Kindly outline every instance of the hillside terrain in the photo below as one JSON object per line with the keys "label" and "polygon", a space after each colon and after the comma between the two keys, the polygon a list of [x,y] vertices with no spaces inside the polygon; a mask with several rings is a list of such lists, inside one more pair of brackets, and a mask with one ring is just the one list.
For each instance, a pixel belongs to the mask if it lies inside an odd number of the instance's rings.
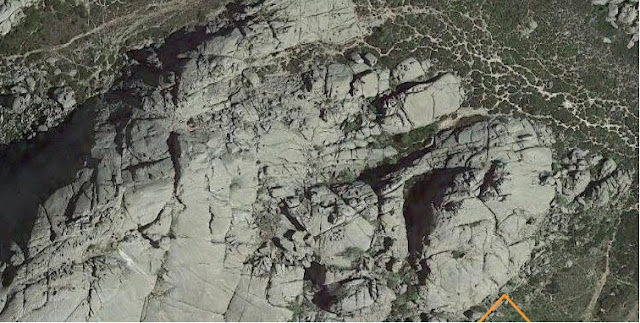
{"label": "hillside terrain", "polygon": [[[175,321],[476,321],[505,292],[532,321],[638,321],[638,157],[639,151],[638,0],[430,0],[5,0],[0,3],[0,151],[0,308],[1,321]],[[520,315],[505,303],[487,317],[487,321],[520,321]]]}

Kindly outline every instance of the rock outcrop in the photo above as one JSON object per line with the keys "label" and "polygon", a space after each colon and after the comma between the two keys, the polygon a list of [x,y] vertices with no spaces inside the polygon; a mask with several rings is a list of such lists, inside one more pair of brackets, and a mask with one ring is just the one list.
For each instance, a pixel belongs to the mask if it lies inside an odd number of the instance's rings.
{"label": "rock outcrop", "polygon": [[633,185],[632,174],[628,171],[619,168],[616,162],[612,159],[578,149],[574,149],[559,163],[560,167],[553,177],[549,177],[549,181],[557,185],[558,189],[555,205],[562,209],[564,213],[573,213],[596,207],[603,207],[613,202]]}
{"label": "rock outcrop", "polygon": [[608,11],[606,21],[612,26],[617,29],[620,29],[632,38],[628,41],[627,47],[630,49],[639,41],[639,25],[638,0],[592,0],[592,4],[598,6],[607,6]]}
{"label": "rock outcrop", "polygon": [[[435,122],[441,117],[452,113],[459,109],[463,99],[463,93],[461,87],[460,80],[452,74],[444,74],[435,80],[424,83],[420,82],[401,83],[398,87],[401,91],[388,97],[384,102],[384,115],[382,125],[383,129],[389,133],[393,134],[404,133],[414,129],[430,125]],[[416,66],[412,68],[406,67],[407,72],[399,79],[406,79],[408,74],[412,74],[414,69],[420,69],[420,73],[425,74],[416,60],[411,66]],[[400,64],[408,64],[404,62]],[[409,79],[414,79],[413,76]]]}
{"label": "rock outcrop", "polygon": [[[1,320],[286,321],[303,309],[308,320],[384,320],[390,316],[397,301],[411,293],[416,313],[461,313],[496,292],[526,263],[534,246],[532,239],[558,191],[575,199],[582,195],[595,206],[606,202],[605,193],[623,189],[615,164],[603,162],[596,185],[585,185],[584,175],[573,176],[571,184],[559,186],[552,175],[552,133],[529,119],[491,119],[438,133],[430,146],[388,164],[388,157],[399,157],[394,147],[381,147],[380,138],[427,126],[458,109],[464,97],[459,78],[449,72],[427,80],[424,68],[413,58],[392,69],[381,65],[372,53],[352,53],[350,63],[331,58],[294,73],[266,73],[293,49],[316,43],[344,46],[370,28],[359,21],[349,0],[248,0],[228,7],[220,19],[166,39],[166,43],[136,51],[121,80],[108,93],[84,102],[65,126],[50,130],[50,145],[0,173],[0,180],[12,184],[0,190],[0,201],[5,207],[0,217],[6,224],[2,232]],[[63,88],[52,95],[64,110],[76,104],[74,94]],[[374,113],[368,102],[382,103]],[[405,272],[413,279],[397,279]]]}
{"label": "rock outcrop", "polygon": [[516,275],[523,264],[527,261],[534,246],[533,238],[555,195],[555,187],[539,180],[551,172],[552,156],[550,145],[553,139],[547,130],[525,119],[504,121],[480,122],[459,130],[443,133],[438,136],[428,152],[397,173],[391,174],[381,193],[383,204],[385,195],[391,195],[389,213],[402,213],[396,200],[400,194],[394,192],[408,191],[408,196],[404,201],[404,213],[407,223],[408,250],[416,260],[415,268],[423,273],[424,285],[420,286],[419,293],[424,300],[423,309],[428,313],[435,309],[440,311],[461,312],[493,294],[512,277]]}
{"label": "rock outcrop", "polygon": [[0,36],[8,34],[11,30],[13,28],[19,24],[25,16],[23,10],[33,5],[39,1],[37,0],[3,0],[0,4]]}

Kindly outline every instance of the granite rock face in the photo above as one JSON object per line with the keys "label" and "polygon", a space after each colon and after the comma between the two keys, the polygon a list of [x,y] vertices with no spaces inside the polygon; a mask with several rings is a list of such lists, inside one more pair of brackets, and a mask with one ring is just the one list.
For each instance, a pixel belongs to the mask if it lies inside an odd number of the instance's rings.
{"label": "granite rock face", "polygon": [[392,174],[381,195],[399,196],[409,182],[408,195],[404,201],[404,212],[407,223],[408,251],[416,258],[416,269],[423,273],[424,284],[419,289],[425,313],[435,309],[453,312],[462,312],[488,296],[497,293],[500,287],[517,274],[522,265],[528,260],[535,244],[533,238],[555,195],[555,187],[539,180],[551,172],[552,156],[550,145],[553,139],[550,133],[543,128],[525,119],[505,121],[480,122],[456,131],[443,133],[437,137],[429,152],[396,174]]}
{"label": "granite rock face", "polygon": [[[460,80],[452,74],[444,74],[433,81],[424,83],[418,82],[403,83],[397,87],[402,89],[400,92],[387,98],[384,103],[384,111],[385,113],[382,124],[382,128],[390,134],[404,133],[414,129],[430,125],[435,122],[441,117],[452,113],[459,109],[463,99],[463,92],[461,88]],[[411,66],[417,66],[412,69],[420,69],[420,73],[425,74],[416,60]],[[406,80],[406,73],[400,78]],[[407,64],[405,61],[399,64]],[[404,67],[407,69],[412,70],[408,67]]]}
{"label": "granite rock face", "polygon": [[7,34],[20,23],[25,16],[23,10],[37,3],[39,0],[3,0],[0,4],[0,35],[5,35]]}
{"label": "granite rock face", "polygon": [[[411,58],[394,67],[381,66],[373,53],[352,53],[349,63],[331,59],[295,73],[264,73],[265,68],[295,48],[319,43],[343,46],[359,37],[370,28],[358,20],[353,3],[347,0],[269,0],[242,2],[225,10],[223,19],[184,33],[180,38],[139,51],[110,92],[87,101],[61,129],[52,130],[51,147],[0,178],[17,187],[0,188],[0,202],[5,205],[5,231],[25,230],[24,236],[2,232],[1,320],[286,321],[294,317],[315,320],[384,320],[390,317],[397,300],[411,293],[422,301],[413,303],[415,313],[461,313],[495,293],[515,275],[528,260],[534,247],[533,238],[558,193],[596,205],[605,205],[631,180],[611,161],[603,161],[598,175],[552,174],[552,132],[527,119],[491,119],[439,132],[429,146],[403,157],[392,146],[380,147],[380,137],[401,134],[435,123],[439,118],[457,111],[464,97],[460,79],[449,72],[427,80],[422,65]],[[53,97],[65,109],[76,104],[73,93],[61,88]],[[8,221],[17,217],[33,220],[27,228]],[[36,182],[27,174],[42,171]],[[381,103],[373,113],[368,102]]]}

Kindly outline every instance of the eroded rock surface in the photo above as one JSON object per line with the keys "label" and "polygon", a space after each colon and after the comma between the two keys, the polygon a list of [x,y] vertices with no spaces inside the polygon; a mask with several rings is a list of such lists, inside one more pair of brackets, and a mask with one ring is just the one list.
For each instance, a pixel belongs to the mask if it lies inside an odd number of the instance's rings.
{"label": "eroded rock surface", "polygon": [[[445,74],[432,81],[424,83],[420,82],[402,83],[399,87],[402,91],[387,98],[384,103],[384,117],[382,125],[383,129],[391,134],[404,133],[414,129],[426,126],[435,122],[441,117],[452,113],[459,109],[463,98],[463,93],[459,79],[451,74]],[[425,76],[418,62],[414,60],[409,66],[415,67],[403,67],[409,71],[399,78],[403,81],[407,81],[407,74],[415,73],[420,75],[411,75],[408,80],[413,80],[420,76]],[[418,68],[421,72],[410,72]],[[410,64],[405,61],[400,64]]]}
{"label": "eroded rock surface", "polygon": [[555,195],[555,187],[540,181],[551,172],[552,156],[549,146],[553,139],[547,131],[525,119],[505,121],[481,122],[458,131],[440,134],[429,152],[395,175],[384,189],[382,196],[404,189],[407,182],[411,183],[408,197],[404,202],[404,213],[406,218],[409,250],[416,257],[417,267],[423,274],[424,284],[419,290],[424,301],[425,313],[434,309],[452,312],[461,312],[492,294],[514,276],[528,259],[535,244],[532,238]]}
{"label": "eroded rock surface", "polygon": [[[401,134],[430,125],[459,108],[464,96],[460,78],[448,72],[427,80],[423,65],[413,58],[394,66],[383,66],[372,53],[352,53],[350,62],[327,59],[297,73],[264,73],[266,68],[300,46],[318,43],[342,46],[360,37],[370,27],[357,19],[353,3],[347,0],[272,0],[243,2],[227,8],[221,19],[135,53],[119,84],[104,95],[84,103],[54,141],[61,145],[40,153],[52,169],[67,168],[65,175],[45,180],[40,187],[15,174],[20,189],[39,192],[8,204],[6,219],[15,214],[34,220],[26,237],[4,236],[1,320],[284,321],[300,315],[313,320],[386,320],[400,299],[411,298],[415,314],[451,313],[457,315],[499,291],[526,264],[535,245],[533,238],[558,193],[584,204],[604,205],[630,182],[629,175],[605,160],[595,182],[578,168],[556,176],[552,175],[552,132],[529,119],[490,119],[436,134],[431,144],[393,163],[387,159],[398,155],[396,148],[379,146],[380,137]],[[74,94],[63,88],[52,94],[64,110],[76,104]],[[23,170],[41,168],[42,161],[29,161]],[[4,200],[10,201],[12,190],[0,191]],[[368,105],[371,100],[381,104],[375,113]],[[60,156],[59,147],[74,151]],[[560,184],[555,178],[571,178]]]}

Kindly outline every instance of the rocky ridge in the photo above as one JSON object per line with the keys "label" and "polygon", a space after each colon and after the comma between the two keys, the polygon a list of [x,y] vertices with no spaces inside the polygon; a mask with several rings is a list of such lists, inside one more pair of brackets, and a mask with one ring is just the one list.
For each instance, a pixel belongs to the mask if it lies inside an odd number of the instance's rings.
{"label": "rocky ridge", "polygon": [[[555,139],[549,130],[527,119],[490,119],[439,133],[428,146],[409,156],[399,156],[396,149],[375,144],[382,134],[402,134],[431,124],[458,109],[464,96],[459,78],[447,72],[430,77],[420,62],[409,59],[392,68],[380,65],[371,53],[352,53],[349,62],[325,61],[297,74],[262,72],[266,64],[294,47],[318,42],[342,46],[361,36],[369,27],[358,19],[350,0],[313,1],[247,1],[226,8],[232,24],[221,21],[197,28],[167,43],[136,51],[119,84],[104,95],[85,102],[58,134],[58,145],[43,153],[49,169],[73,165],[66,178],[45,180],[42,197],[10,202],[11,193],[3,192],[8,208],[2,219],[13,229],[10,218],[18,216],[34,219],[28,237],[5,237],[2,298],[4,320],[287,320],[297,315],[316,320],[382,320],[397,315],[431,319],[442,313],[459,319],[468,308],[499,291],[526,264],[536,244],[536,232],[561,196],[572,202],[567,208],[606,204],[630,184],[629,175],[604,159],[598,177],[585,176],[580,150],[563,163],[567,170],[554,173],[551,145]],[[63,107],[74,98],[62,91],[56,96]],[[43,161],[33,160],[23,165],[26,173]],[[387,157],[401,157],[396,164],[386,165]],[[74,153],[60,157],[59,149],[72,149]],[[403,305],[410,313],[397,313]]]}

